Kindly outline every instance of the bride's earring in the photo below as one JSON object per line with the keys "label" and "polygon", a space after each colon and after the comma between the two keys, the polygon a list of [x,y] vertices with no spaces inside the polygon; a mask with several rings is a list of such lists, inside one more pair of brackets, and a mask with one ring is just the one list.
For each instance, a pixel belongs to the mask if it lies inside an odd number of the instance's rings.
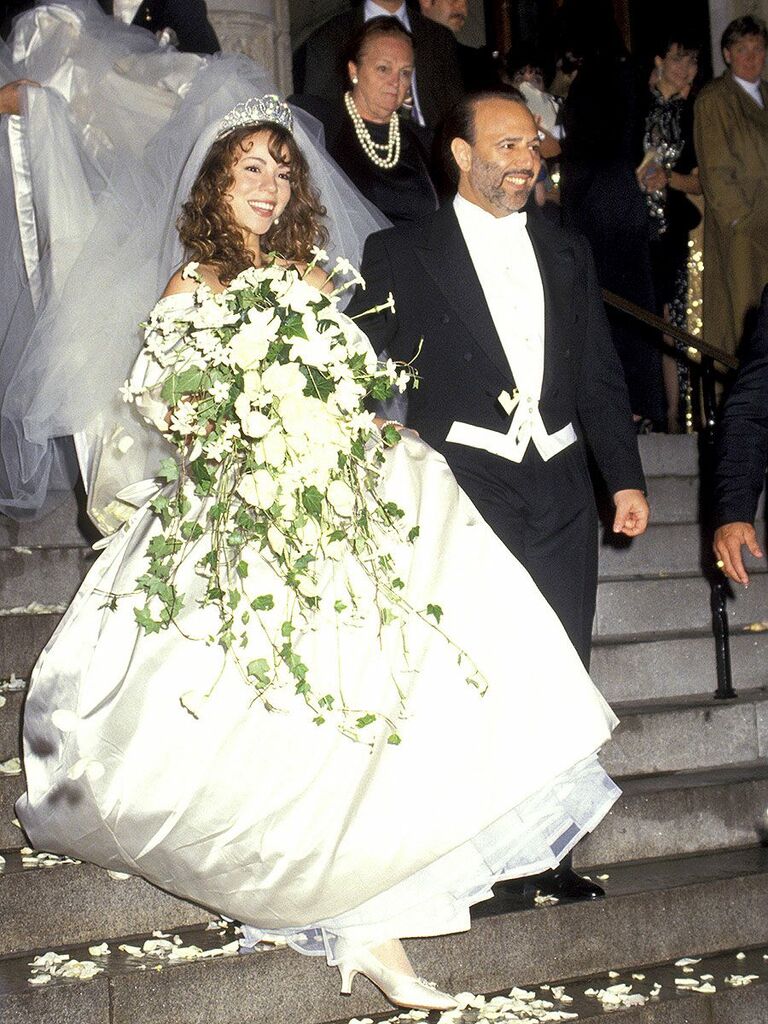
{"label": "bride's earring", "polygon": [[357,85],[359,80],[357,76],[352,76],[351,81],[352,85],[355,86]]}

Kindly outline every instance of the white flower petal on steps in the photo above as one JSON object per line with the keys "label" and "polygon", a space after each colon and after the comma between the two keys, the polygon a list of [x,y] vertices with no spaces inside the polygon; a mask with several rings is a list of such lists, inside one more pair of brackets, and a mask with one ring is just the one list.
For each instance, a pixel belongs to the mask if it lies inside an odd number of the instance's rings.
{"label": "white flower petal on steps", "polygon": [[742,960],[746,959],[746,954],[741,951],[736,953],[736,957],[738,960]]}
{"label": "white flower petal on steps", "polygon": [[0,856],[0,872],[5,868],[6,862],[5,858],[1,855]]}
{"label": "white flower petal on steps", "polygon": [[19,757],[12,757],[0,763],[0,775],[4,775],[13,776],[21,774],[21,765]]}
{"label": "white flower petal on steps", "polygon": [[90,956],[96,957],[109,955],[111,951],[109,946],[106,942],[88,947],[88,952]]}
{"label": "white flower petal on steps", "polygon": [[645,978],[645,974],[641,973],[634,973],[631,975],[632,979],[641,981],[646,979]]}
{"label": "white flower petal on steps", "polygon": [[682,978],[675,978],[675,986],[678,988],[688,989],[698,987],[699,983],[697,979],[688,977]]}
{"label": "white flower petal on steps", "polygon": [[143,958],[145,954],[140,947],[127,944],[120,944],[118,949],[130,956],[138,958]]}
{"label": "white flower petal on steps", "polygon": [[6,697],[0,695],[0,708],[4,707],[5,706],[7,702]]}
{"label": "white flower petal on steps", "polygon": [[64,733],[72,732],[76,729],[80,719],[73,711],[66,709],[56,709],[51,715],[51,720],[54,726],[60,731]]}
{"label": "white flower petal on steps", "polygon": [[170,933],[166,933],[161,930],[152,930],[152,937],[160,939],[170,939],[171,937]]}
{"label": "white flower petal on steps", "polygon": [[732,987],[740,987],[748,985],[754,981],[759,980],[759,976],[754,974],[742,975],[733,974],[726,977],[724,980],[726,984]]}
{"label": "white flower petal on steps", "polygon": [[143,952],[147,954],[162,955],[174,949],[174,944],[169,939],[163,938],[154,938],[145,941],[142,946]]}
{"label": "white flower petal on steps", "polygon": [[108,869],[107,873],[109,877],[113,880],[119,881],[126,880],[132,877],[129,873]]}
{"label": "white flower petal on steps", "polygon": [[48,983],[52,980],[52,976],[48,974],[37,974],[27,980],[29,984],[38,986],[43,985]]}
{"label": "white flower petal on steps", "polygon": [[619,972],[612,970],[608,972],[608,977],[612,979],[617,978],[620,976]]}
{"label": "white flower petal on steps", "polygon": [[71,958],[68,954],[59,954],[54,951],[49,951],[34,957],[32,962],[27,965],[33,968],[33,970],[38,969],[47,970],[54,966],[58,965],[65,962]]}
{"label": "white flower petal on steps", "polygon": [[716,988],[711,982],[705,981],[697,987],[694,991],[704,994],[714,994],[717,990]]}
{"label": "white flower petal on steps", "polygon": [[610,877],[610,875],[606,873],[604,873],[596,876],[599,881],[607,881]]}
{"label": "white flower petal on steps", "polygon": [[675,966],[679,967],[683,967],[695,965],[701,962],[701,958],[696,958],[684,957],[675,961]]}

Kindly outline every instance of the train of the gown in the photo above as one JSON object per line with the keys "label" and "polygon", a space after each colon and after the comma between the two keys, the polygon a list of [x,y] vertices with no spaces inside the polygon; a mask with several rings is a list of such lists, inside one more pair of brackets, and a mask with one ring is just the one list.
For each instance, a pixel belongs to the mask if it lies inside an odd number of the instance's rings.
{"label": "train of the gown", "polygon": [[[595,759],[616,720],[590,681],[559,622],[529,577],[460,491],[443,458],[408,433],[387,456],[381,496],[397,502],[421,531],[400,571],[413,607],[439,602],[446,634],[471,654],[489,684],[484,694],[468,684],[454,648],[416,616],[407,626],[408,661],[397,680],[407,696],[396,747],[371,725],[372,746],[354,742],[329,723],[318,727],[300,699],[287,692],[266,711],[219,647],[206,644],[206,615],[195,603],[203,583],[194,571],[195,546],[179,570],[187,599],[178,627],[140,636],[129,596],[110,609],[110,595],[131,592],[159,521],[146,505],[107,545],[35,667],[25,712],[24,755],[28,789],[16,809],[33,845],[140,875],[167,891],[249,924],[261,934],[282,934],[304,951],[322,952],[327,937],[342,934],[363,942],[468,928],[468,906],[487,895],[494,879],[551,867],[609,808],[619,793]],[[377,615],[343,625],[311,620],[295,645],[306,665],[324,671],[351,707],[382,707],[395,718],[399,712],[391,672],[403,663],[401,631],[380,637]],[[253,555],[248,585],[276,592],[276,580],[268,563]],[[328,564],[321,587],[335,587],[338,571]],[[64,730],[54,725],[55,711],[71,712]],[[198,718],[183,710],[181,700],[196,707]]]}

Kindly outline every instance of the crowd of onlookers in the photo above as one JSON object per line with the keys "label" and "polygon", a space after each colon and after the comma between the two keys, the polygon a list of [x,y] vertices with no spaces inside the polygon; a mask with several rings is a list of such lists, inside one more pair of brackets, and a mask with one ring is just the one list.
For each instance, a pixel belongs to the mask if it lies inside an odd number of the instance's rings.
{"label": "crowd of onlookers", "polygon": [[[745,15],[728,24],[722,39],[725,74],[705,84],[698,59],[710,41],[694,37],[684,23],[663,29],[650,53],[629,53],[613,18],[611,4],[565,3],[560,34],[545,53],[517,44],[505,55],[461,44],[456,37],[468,17],[466,0],[373,0],[363,0],[317,27],[294,51],[294,101],[323,122],[327,149],[365,197],[393,223],[409,222],[434,209],[451,194],[453,183],[441,150],[440,125],[463,94],[481,90],[519,90],[539,122],[543,165],[533,196],[543,211],[589,238],[602,287],[684,328],[688,320],[689,235],[704,217],[703,325],[706,342],[735,354],[768,276],[768,90],[762,79],[768,33],[761,20]],[[686,362],[664,354],[657,331],[624,313],[609,309],[614,341],[625,371],[638,430],[681,430],[688,371]],[[216,42],[201,0],[189,5],[113,1],[114,14],[141,24],[153,14],[176,28],[177,42],[184,49],[192,13],[199,48],[215,49]],[[0,95],[0,110],[14,98]]]}
{"label": "crowd of onlookers", "polygon": [[[411,221],[440,203],[452,189],[441,155],[440,123],[463,91],[519,89],[540,122],[544,163],[534,198],[547,214],[588,236],[602,287],[681,327],[687,327],[689,235],[705,216],[704,326],[707,342],[734,354],[768,275],[768,232],[762,228],[768,209],[764,184],[768,170],[768,121],[762,75],[768,36],[764,24],[749,15],[733,21],[721,40],[726,72],[714,82],[703,83],[698,58],[710,41],[695,37],[684,23],[662,30],[652,53],[630,55],[610,12],[601,17],[573,17],[561,40],[546,54],[518,45],[504,56],[458,43],[454,37],[467,19],[467,0],[421,0],[419,9],[401,0],[366,0],[322,24],[296,49],[294,65],[295,99],[324,123],[328,149],[359,188],[392,222]],[[681,430],[688,364],[663,353],[658,332],[624,313],[609,311],[613,336],[625,369],[638,430]]]}

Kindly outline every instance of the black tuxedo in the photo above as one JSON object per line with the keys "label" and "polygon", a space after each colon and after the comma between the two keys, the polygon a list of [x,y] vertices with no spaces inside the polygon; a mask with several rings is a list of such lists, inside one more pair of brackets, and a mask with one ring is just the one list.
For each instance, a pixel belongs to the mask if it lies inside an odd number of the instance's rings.
{"label": "black tuxedo", "polygon": [[[205,0],[143,0],[134,16],[132,24],[156,32],[168,28],[174,31],[178,40],[178,50],[186,52],[213,54],[220,49],[217,37],[207,17]],[[113,0],[99,0],[101,7],[109,14],[113,14]]]}
{"label": "black tuxedo", "polygon": [[[425,17],[414,7],[408,6],[408,15],[414,40],[416,86],[420,108],[427,128],[433,131],[462,95],[462,81],[453,33],[443,26]],[[335,16],[316,29],[295,52],[293,67],[294,89],[296,93],[317,96],[336,106],[349,86],[346,63],[347,46],[364,21],[363,3],[354,7]]]}
{"label": "black tuxedo", "polygon": [[597,517],[587,462],[588,448],[610,491],[645,487],[622,370],[610,337],[592,260],[585,240],[562,231],[533,209],[528,215],[528,230],[541,272],[545,302],[545,355],[540,410],[548,434],[572,424],[579,440],[545,463],[531,443],[520,464],[479,449],[445,441],[454,420],[505,433],[510,421],[497,399],[502,390],[512,394],[514,381],[451,203],[416,224],[376,233],[367,241],[361,271],[368,288],[355,294],[350,310],[355,314],[384,301],[391,290],[397,312],[388,311],[359,321],[378,351],[385,349],[397,360],[409,360],[423,338],[416,365],[421,379],[418,389],[408,394],[408,423],[447,460],[462,487],[506,545],[522,561],[560,617],[585,663],[588,659],[596,590],[597,554]]}
{"label": "black tuxedo", "polygon": [[732,388],[724,405],[717,441],[715,477],[715,527],[734,522],[754,523],[759,497],[764,485],[768,463],[768,286],[763,291],[759,313],[754,328],[742,350],[742,361]]}

